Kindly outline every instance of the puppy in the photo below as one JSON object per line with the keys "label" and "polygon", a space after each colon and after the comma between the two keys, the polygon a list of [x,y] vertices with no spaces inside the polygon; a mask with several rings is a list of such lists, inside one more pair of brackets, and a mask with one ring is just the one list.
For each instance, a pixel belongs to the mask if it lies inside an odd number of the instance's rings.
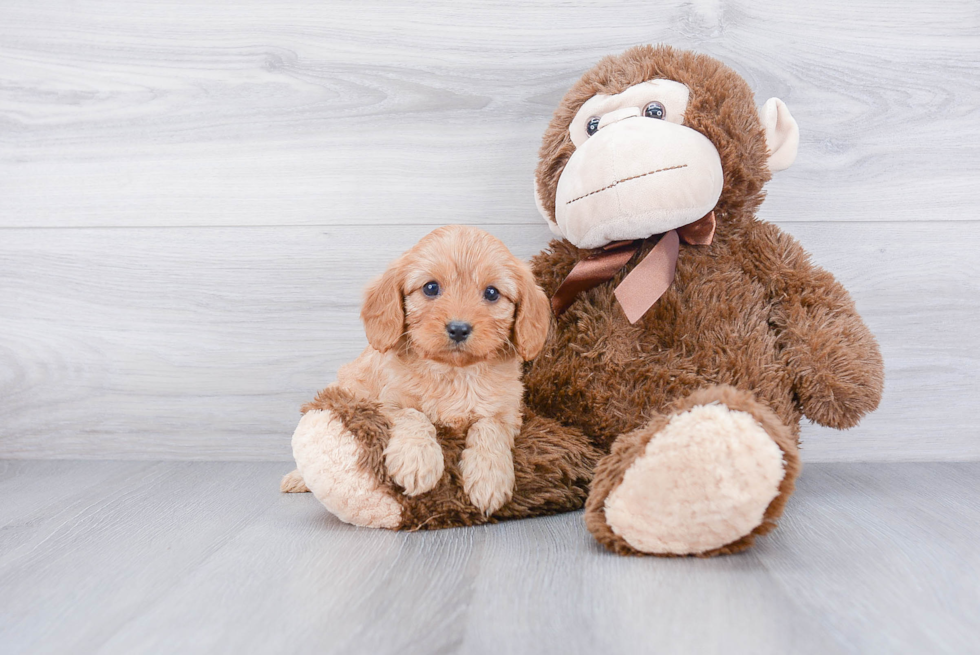
{"label": "puppy", "polygon": [[467,430],[466,444],[459,463],[464,489],[473,504],[489,516],[511,499],[515,482],[512,448],[522,422],[522,361],[533,359],[545,344],[551,315],[550,303],[535,281],[528,265],[513,256],[501,242],[489,234],[473,227],[451,226],[436,229],[390,265],[386,272],[368,286],[361,314],[370,346],[356,360],[340,368],[336,384],[357,397],[380,402],[393,427],[384,453],[386,467],[393,480],[411,497],[433,489],[444,474],[444,460],[433,423]]}

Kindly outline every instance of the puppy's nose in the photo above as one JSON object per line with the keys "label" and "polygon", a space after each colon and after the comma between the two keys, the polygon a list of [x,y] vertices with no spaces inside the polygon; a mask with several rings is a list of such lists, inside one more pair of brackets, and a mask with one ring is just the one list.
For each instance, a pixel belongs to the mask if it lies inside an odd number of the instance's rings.
{"label": "puppy's nose", "polygon": [[472,330],[472,326],[468,323],[457,321],[451,321],[446,326],[446,330],[450,338],[455,342],[460,343],[466,340],[469,336]]}

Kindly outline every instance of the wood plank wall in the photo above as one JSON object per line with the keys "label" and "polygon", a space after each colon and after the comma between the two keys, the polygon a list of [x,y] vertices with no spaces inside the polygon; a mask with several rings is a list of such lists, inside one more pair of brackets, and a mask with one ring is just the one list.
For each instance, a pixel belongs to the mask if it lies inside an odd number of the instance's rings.
{"label": "wood plank wall", "polygon": [[799,160],[773,181],[761,215],[790,232],[847,285],[884,348],[888,384],[882,408],[856,429],[841,433],[808,426],[804,431],[807,461],[978,459],[980,446],[975,417],[980,391],[980,4],[972,0],[926,3],[909,0],[582,2],[411,3],[238,0],[233,3],[8,0],[0,4],[0,458],[73,458],[289,459],[288,441],[300,406],[365,344],[357,315],[362,285],[392,258],[438,224],[463,223],[485,226],[526,258],[545,245],[550,235],[533,208],[531,178],[541,134],[557,102],[574,80],[600,57],[639,43],[665,42],[719,56],[749,80],[761,105],[771,95],[786,100],[802,128]]}

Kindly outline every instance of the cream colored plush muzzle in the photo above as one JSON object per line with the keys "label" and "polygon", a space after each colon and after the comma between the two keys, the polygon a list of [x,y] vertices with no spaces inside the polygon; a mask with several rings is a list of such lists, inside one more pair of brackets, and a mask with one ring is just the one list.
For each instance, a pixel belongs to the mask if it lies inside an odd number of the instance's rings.
{"label": "cream colored plush muzzle", "polygon": [[[697,221],[713,210],[723,189],[723,173],[719,154],[709,139],[683,123],[690,94],[684,83],[666,79],[653,79],[633,85],[617,95],[597,94],[583,103],[568,127],[568,135],[576,149],[564,167],[556,187],[554,219],[546,208],[540,189],[535,186],[535,204],[553,232],[581,248],[598,248],[612,242],[647,238]],[[800,130],[785,104],[777,98],[770,98],[759,111],[769,153],[769,168],[775,172],[789,167],[796,157]],[[662,106],[661,118],[645,116],[645,108],[654,101]],[[589,135],[589,124],[598,118],[596,133]]]}
{"label": "cream colored plush muzzle", "polygon": [[676,123],[640,116],[638,111],[620,111],[604,116],[598,132],[579,146],[568,160],[557,185],[555,211],[557,226],[563,236],[579,248],[597,248],[611,242],[644,238],[689,224],[710,212],[718,201],[723,187],[723,175],[720,158],[713,144],[699,132]]}

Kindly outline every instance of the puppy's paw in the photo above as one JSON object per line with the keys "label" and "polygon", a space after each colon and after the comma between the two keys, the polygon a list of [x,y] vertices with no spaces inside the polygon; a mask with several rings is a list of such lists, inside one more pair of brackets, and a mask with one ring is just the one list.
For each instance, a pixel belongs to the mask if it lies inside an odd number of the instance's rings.
{"label": "puppy's paw", "polygon": [[391,434],[388,444],[384,452],[386,469],[396,484],[402,487],[408,496],[415,496],[431,490],[437,485],[444,472],[444,459],[441,447],[436,439],[435,427],[419,412],[413,412],[419,416],[410,415],[405,419],[396,419]]}
{"label": "puppy's paw", "polygon": [[464,489],[472,503],[488,516],[498,510],[512,498],[515,485],[515,476],[513,460],[511,452],[495,453],[481,449],[467,448],[461,453],[460,466]]}
{"label": "puppy's paw", "polygon": [[392,439],[384,451],[386,468],[395,483],[402,487],[408,496],[415,496],[431,490],[437,485],[444,472],[444,460],[442,451],[438,443],[433,439]]}

